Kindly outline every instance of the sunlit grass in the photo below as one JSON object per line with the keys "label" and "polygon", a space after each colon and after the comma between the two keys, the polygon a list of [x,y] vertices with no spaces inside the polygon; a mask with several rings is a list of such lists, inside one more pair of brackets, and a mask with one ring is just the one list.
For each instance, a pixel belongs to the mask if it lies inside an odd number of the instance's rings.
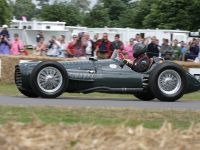
{"label": "sunlit grass", "polygon": [[193,123],[200,123],[200,111],[168,110],[146,110],[138,109],[116,108],[83,108],[61,107],[18,107],[4,106],[0,106],[0,124],[4,124],[11,121],[21,122],[25,123],[29,123],[35,118],[47,124],[51,123],[55,124],[59,123],[74,124],[80,124],[78,123],[84,124],[107,125],[118,125],[122,124],[128,126],[136,126],[142,124],[147,128],[160,128],[165,121],[172,123],[173,126],[177,128],[187,128]]}

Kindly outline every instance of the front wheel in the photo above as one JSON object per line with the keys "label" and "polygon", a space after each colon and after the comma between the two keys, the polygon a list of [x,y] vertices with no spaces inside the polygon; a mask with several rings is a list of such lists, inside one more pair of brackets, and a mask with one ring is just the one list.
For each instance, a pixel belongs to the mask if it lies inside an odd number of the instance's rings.
{"label": "front wheel", "polygon": [[67,73],[65,69],[60,63],[56,62],[42,62],[36,66],[32,72],[31,76],[32,86],[33,86],[32,88],[40,97],[47,98],[55,98],[61,95],[67,87],[68,79]]}
{"label": "front wheel", "polygon": [[150,88],[155,97],[159,99],[161,101],[172,102],[177,100],[182,97],[184,93],[184,89],[186,84],[186,77],[185,72],[179,65],[172,63],[169,63],[158,66],[156,69],[152,74],[150,77]]}

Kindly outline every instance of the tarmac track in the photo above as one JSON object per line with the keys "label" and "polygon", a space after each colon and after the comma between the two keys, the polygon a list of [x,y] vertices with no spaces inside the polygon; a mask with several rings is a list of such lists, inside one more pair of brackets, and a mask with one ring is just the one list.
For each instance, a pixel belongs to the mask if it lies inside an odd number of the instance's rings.
{"label": "tarmac track", "polygon": [[97,99],[77,98],[73,98],[65,97],[53,99],[32,98],[22,97],[24,96],[18,97],[4,96],[0,96],[0,105],[21,106],[55,106],[84,107],[106,107],[127,108],[132,108],[153,109],[174,109],[195,110],[200,110],[200,101],[180,100],[176,102],[161,102],[156,100],[154,101],[148,101],[148,102],[136,100],[120,99]]}

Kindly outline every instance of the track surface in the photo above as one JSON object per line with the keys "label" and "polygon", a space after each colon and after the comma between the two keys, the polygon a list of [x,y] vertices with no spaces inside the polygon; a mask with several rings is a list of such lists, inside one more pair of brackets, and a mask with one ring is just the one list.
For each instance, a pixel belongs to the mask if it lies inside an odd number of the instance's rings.
{"label": "track surface", "polygon": [[89,100],[85,98],[69,98],[67,97],[63,98],[51,99],[31,98],[23,97],[18,97],[0,96],[0,105],[22,106],[67,106],[88,107],[108,107],[129,108],[133,108],[154,109],[177,109],[196,110],[200,110],[200,101],[189,101],[182,100],[175,102],[168,102],[152,101],[146,102],[137,100],[117,99],[107,99],[109,100],[101,99],[89,99]]}

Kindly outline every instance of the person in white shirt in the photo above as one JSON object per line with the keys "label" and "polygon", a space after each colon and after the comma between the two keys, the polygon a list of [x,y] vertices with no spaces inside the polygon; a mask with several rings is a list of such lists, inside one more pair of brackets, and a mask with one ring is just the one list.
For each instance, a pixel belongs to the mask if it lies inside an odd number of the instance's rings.
{"label": "person in white shirt", "polygon": [[60,50],[59,57],[63,57],[62,58],[66,57],[66,47],[67,45],[65,39],[65,35],[61,35],[58,40],[60,43]]}
{"label": "person in white shirt", "polygon": [[90,40],[90,36],[86,31],[83,36],[84,36],[87,42],[86,53],[86,57],[90,57],[93,56],[93,43],[91,39]]}
{"label": "person in white shirt", "polygon": [[54,57],[58,57],[60,53],[60,49],[61,45],[59,41],[57,40],[55,36],[52,36],[51,40],[49,42],[47,54],[47,56]]}

